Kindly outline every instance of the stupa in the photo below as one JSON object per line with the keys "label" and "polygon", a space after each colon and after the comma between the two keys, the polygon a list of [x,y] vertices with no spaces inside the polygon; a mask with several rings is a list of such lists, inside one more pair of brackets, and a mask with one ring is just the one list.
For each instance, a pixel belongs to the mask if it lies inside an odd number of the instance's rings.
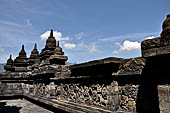
{"label": "stupa", "polygon": [[13,65],[12,55],[10,55],[10,57],[7,61],[6,65],[4,67],[5,70],[11,72],[13,72],[15,69]]}
{"label": "stupa", "polygon": [[47,60],[50,56],[54,54],[54,51],[56,47],[56,40],[54,36],[53,35],[53,30],[51,30],[50,35],[47,40],[46,43],[44,50],[43,48],[39,56],[40,60],[42,61],[43,60]]}
{"label": "stupa", "polygon": [[64,52],[63,52],[61,47],[59,45],[59,41],[57,41],[57,45],[54,51],[54,55],[50,56],[49,60],[50,64],[54,64],[65,65],[65,63],[68,59],[68,57],[66,56],[64,56]]}
{"label": "stupa", "polygon": [[39,53],[37,49],[37,44],[35,42],[34,48],[31,52],[31,54],[29,60],[28,59],[29,65],[34,65],[32,64],[39,63],[40,62],[39,55]]}
{"label": "stupa", "polygon": [[170,15],[169,13],[166,17],[165,21],[163,23],[162,27],[161,40],[162,41],[161,44],[164,45],[169,45],[170,41]]}
{"label": "stupa", "polygon": [[17,59],[14,60],[15,71],[26,71],[27,69],[26,68],[28,65],[28,60],[26,56],[26,53],[24,49],[24,45],[22,45],[22,48],[20,52],[19,51],[19,56],[15,58]]}

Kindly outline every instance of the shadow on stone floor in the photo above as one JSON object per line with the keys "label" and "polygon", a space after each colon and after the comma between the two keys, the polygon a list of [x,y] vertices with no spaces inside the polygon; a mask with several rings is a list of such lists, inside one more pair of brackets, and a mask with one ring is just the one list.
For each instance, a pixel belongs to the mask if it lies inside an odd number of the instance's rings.
{"label": "shadow on stone floor", "polygon": [[20,113],[20,111],[21,107],[11,106],[6,106],[6,102],[0,102],[0,113]]}

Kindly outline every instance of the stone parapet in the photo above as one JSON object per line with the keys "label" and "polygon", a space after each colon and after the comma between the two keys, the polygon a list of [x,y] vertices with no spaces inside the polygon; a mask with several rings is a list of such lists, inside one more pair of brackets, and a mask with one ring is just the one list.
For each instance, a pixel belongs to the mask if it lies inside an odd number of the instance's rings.
{"label": "stone parapet", "polygon": [[170,15],[167,15],[167,17],[163,23],[162,27],[162,31],[160,35],[161,36],[153,39],[149,39],[145,40],[141,43],[142,57],[147,57],[156,56],[164,54],[169,54],[170,52]]}
{"label": "stone parapet", "polygon": [[142,55],[142,57],[148,57],[161,55],[165,54],[169,54],[170,52],[170,43],[165,42],[165,44],[163,39],[162,41],[160,37],[158,38],[157,38],[145,40],[141,43]]}
{"label": "stone parapet", "polygon": [[141,57],[136,57],[138,58],[133,58],[121,60],[123,61],[120,63],[119,69],[115,74],[115,72],[111,74],[114,76],[119,76],[126,75],[124,76],[129,75],[141,75],[145,66],[146,59]]}

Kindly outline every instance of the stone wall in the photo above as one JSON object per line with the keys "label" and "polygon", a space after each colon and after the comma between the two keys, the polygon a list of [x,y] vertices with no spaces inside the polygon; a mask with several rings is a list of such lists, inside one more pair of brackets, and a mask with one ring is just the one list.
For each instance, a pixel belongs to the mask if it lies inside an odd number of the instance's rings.
{"label": "stone wall", "polygon": [[119,90],[120,102],[120,110],[123,111],[129,111],[136,112],[136,102],[138,90],[138,86],[140,85],[127,84],[124,86],[119,86]]}
{"label": "stone wall", "polygon": [[46,98],[60,101],[69,102],[86,105],[101,108],[112,111],[118,111],[135,112],[136,110],[136,102],[138,87],[138,85],[128,84],[124,86],[119,86],[117,81],[113,80],[111,83],[107,84],[89,84],[89,85],[81,83],[82,82],[76,83],[57,83],[53,82],[47,83],[36,83],[32,84],[24,83],[1,83],[0,87],[1,91],[1,92],[0,96],[9,94],[24,95],[24,96],[31,95],[37,97],[42,97]]}
{"label": "stone wall", "polygon": [[18,95],[22,95],[23,93],[23,87],[24,83],[0,83],[0,96],[6,96],[10,95],[8,96]]}
{"label": "stone wall", "polygon": [[170,100],[170,85],[166,84],[168,85],[158,85],[158,91],[159,101],[160,113],[169,113],[170,111],[170,104],[169,106]]}

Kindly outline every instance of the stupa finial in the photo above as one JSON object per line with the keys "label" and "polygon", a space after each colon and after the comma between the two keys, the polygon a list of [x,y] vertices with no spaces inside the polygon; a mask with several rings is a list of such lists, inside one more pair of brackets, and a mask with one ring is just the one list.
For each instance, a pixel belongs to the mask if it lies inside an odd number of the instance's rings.
{"label": "stupa finial", "polygon": [[22,50],[24,50],[24,45],[22,45]]}
{"label": "stupa finial", "polygon": [[12,59],[12,55],[10,53],[10,59]]}
{"label": "stupa finial", "polygon": [[37,49],[37,44],[35,42],[34,49]]}
{"label": "stupa finial", "polygon": [[168,19],[170,16],[170,14],[168,14],[167,17]]}
{"label": "stupa finial", "polygon": [[56,46],[59,47],[59,42],[58,40]]}
{"label": "stupa finial", "polygon": [[51,28],[50,37],[53,37],[53,30]]}

